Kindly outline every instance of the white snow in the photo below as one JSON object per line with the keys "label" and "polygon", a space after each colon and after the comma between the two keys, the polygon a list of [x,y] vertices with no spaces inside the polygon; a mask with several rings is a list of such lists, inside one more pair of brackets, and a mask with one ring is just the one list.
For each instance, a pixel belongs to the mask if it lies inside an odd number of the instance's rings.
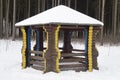
{"label": "white snow", "polygon": [[22,26],[37,25],[52,24],[57,24],[72,25],[92,25],[99,26],[103,26],[103,23],[97,20],[82,13],[72,9],[63,5],[58,5],[60,6],[54,7],[52,8],[36,15],[24,20],[19,22],[14,25],[17,26]]}
{"label": "white snow", "polygon": [[[111,46],[107,45],[101,46],[97,45],[97,46],[99,53],[98,61],[100,70],[93,70],[93,72],[76,72],[71,70],[69,71],[61,71],[61,72],[57,74],[58,73],[50,72],[45,74],[44,75],[42,71],[39,71],[31,68],[21,69],[21,53],[22,41],[15,41],[7,40],[9,41],[4,40],[0,40],[0,80],[120,80],[120,56],[119,49],[120,51],[120,46]],[[81,45],[84,46],[82,45],[84,44],[80,44],[74,42],[73,44],[75,48],[81,47]]]}

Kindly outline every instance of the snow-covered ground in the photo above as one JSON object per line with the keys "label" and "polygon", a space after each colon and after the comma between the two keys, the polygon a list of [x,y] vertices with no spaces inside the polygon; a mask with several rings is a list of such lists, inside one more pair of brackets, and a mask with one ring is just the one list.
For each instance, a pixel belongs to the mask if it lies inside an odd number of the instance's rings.
{"label": "snow-covered ground", "polygon": [[[93,72],[84,72],[66,71],[61,71],[61,72],[57,74],[58,73],[50,72],[45,74],[44,75],[42,71],[34,70],[36,69],[29,68],[22,70],[21,67],[21,53],[22,41],[18,41],[4,40],[0,40],[0,80],[120,80],[120,50],[120,46],[111,46],[107,45],[101,46],[97,45],[97,46],[99,53],[98,61],[100,70],[98,71],[94,70]],[[75,43],[73,43],[74,47],[80,47],[81,44]]]}

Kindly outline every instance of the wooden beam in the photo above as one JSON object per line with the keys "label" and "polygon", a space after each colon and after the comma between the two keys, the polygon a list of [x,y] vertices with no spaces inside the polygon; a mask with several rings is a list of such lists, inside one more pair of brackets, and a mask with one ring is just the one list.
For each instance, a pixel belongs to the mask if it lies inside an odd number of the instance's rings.
{"label": "wooden beam", "polygon": [[61,71],[71,70],[75,70],[76,72],[85,71],[87,70],[86,67],[77,67],[75,68],[60,68]]}
{"label": "wooden beam", "polygon": [[66,59],[60,59],[60,62],[82,62],[87,60],[85,58],[81,58],[77,59],[78,58],[74,59],[68,59],[70,58]]}
{"label": "wooden beam", "polygon": [[37,70],[43,70],[44,68],[43,67],[35,66],[30,66],[33,68]]}
{"label": "wooden beam", "polygon": [[85,53],[62,53],[61,56],[62,57],[75,56],[85,56]]}
{"label": "wooden beam", "polygon": [[42,61],[32,61],[32,60],[28,63],[33,64],[39,65],[44,67],[44,62]]}
{"label": "wooden beam", "polygon": [[43,58],[39,56],[30,56],[30,59],[37,60],[43,60]]}
{"label": "wooden beam", "polygon": [[42,51],[37,51],[31,50],[28,52],[38,54],[42,54],[44,52]]}
{"label": "wooden beam", "polygon": [[83,64],[66,64],[62,65],[59,65],[61,69],[62,68],[69,68],[82,67],[87,67]]}

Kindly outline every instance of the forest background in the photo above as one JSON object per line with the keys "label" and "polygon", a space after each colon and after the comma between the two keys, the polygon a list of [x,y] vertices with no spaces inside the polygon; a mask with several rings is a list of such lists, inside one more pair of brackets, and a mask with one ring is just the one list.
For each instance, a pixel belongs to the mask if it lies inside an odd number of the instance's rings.
{"label": "forest background", "polygon": [[[0,0],[0,39],[11,39],[13,40],[21,38],[21,31],[17,28],[15,28],[15,23],[20,21],[37,14],[42,12],[55,6],[60,5],[65,5],[70,7],[74,9],[87,15],[97,19],[103,22],[104,24],[104,26],[99,33],[96,39],[98,39],[96,40],[102,44],[107,42],[113,44],[118,44],[120,41],[120,6],[120,0]],[[83,36],[83,33],[79,32],[75,32],[75,33],[71,35],[76,39]]]}

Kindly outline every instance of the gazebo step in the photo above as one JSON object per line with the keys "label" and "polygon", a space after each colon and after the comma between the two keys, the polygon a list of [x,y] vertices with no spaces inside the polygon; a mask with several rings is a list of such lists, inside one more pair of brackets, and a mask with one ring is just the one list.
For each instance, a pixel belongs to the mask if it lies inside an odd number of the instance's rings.
{"label": "gazebo step", "polygon": [[37,60],[42,60],[44,59],[40,56],[30,56],[30,59]]}

